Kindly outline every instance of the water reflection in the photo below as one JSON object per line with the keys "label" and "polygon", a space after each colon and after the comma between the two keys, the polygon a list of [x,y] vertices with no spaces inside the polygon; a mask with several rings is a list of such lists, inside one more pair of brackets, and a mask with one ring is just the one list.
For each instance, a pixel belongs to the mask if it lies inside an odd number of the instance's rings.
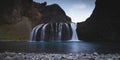
{"label": "water reflection", "polygon": [[75,42],[71,41],[73,42],[70,41],[68,42],[43,42],[45,43],[41,42],[32,42],[30,45],[30,50],[34,51],[35,53],[36,50],[40,52],[54,53],[76,53],[85,52],[83,53],[87,52],[91,52],[94,51],[94,50],[96,46],[97,45],[89,44],[91,43],[86,43],[82,42],[82,44],[80,41],[78,42],[79,41]]}
{"label": "water reflection", "polygon": [[115,52],[119,53],[120,51],[119,43],[115,43],[101,42],[103,43],[97,42],[93,42],[95,43],[89,42],[78,41],[74,42],[72,41],[58,42],[16,42],[13,41],[9,42],[0,42],[0,52],[6,52],[4,51],[15,52],[34,52],[39,53],[37,52],[41,53],[45,53],[43,52],[48,53],[82,53],[80,52],[85,53],[91,53],[95,52],[106,53],[117,53]]}

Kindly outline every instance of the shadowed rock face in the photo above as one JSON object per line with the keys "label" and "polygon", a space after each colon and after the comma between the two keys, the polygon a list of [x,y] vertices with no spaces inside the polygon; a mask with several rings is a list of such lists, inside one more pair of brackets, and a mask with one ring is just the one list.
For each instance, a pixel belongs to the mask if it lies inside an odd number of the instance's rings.
{"label": "shadowed rock face", "polygon": [[29,34],[31,30],[32,27],[31,22],[28,16],[27,17],[27,13],[30,9],[32,5],[33,1],[34,0],[0,0],[0,40],[28,40],[29,38]]}
{"label": "shadowed rock face", "polygon": [[79,23],[78,24],[77,32],[78,32],[79,39],[91,41],[99,41],[97,40],[104,41],[120,41],[120,36],[119,38],[120,34],[120,28],[119,30],[120,26],[120,4],[118,0],[96,0],[96,6],[92,14],[85,22]]}
{"label": "shadowed rock face", "polygon": [[71,19],[68,17],[60,6],[56,4],[51,5],[45,6],[43,10],[39,12],[42,14],[42,17],[40,22],[43,23],[51,23],[49,22],[54,23],[55,23],[59,22],[60,24],[60,22],[65,23],[71,22]]}
{"label": "shadowed rock face", "polygon": [[[37,25],[44,23],[67,23],[71,22],[71,19],[66,15],[64,11],[60,6],[56,4],[49,5],[48,6],[46,2],[42,3],[37,3],[32,1],[34,0],[0,0],[0,29],[1,27],[0,31],[0,35],[1,37],[2,34],[2,38],[0,37],[1,41],[2,40],[6,40],[4,39],[10,40],[12,36],[12,41],[13,40],[28,40],[29,39],[28,35],[29,37],[29,34],[33,27],[35,27]],[[22,31],[27,32],[22,34],[20,33],[22,32],[24,32]],[[28,37],[26,37],[20,37],[24,35]],[[18,29],[19,33],[18,31],[17,34],[15,33]],[[6,37],[6,35],[8,36],[10,37]],[[13,37],[17,37],[15,39]],[[5,26],[6,24],[7,26],[7,27]],[[25,25],[24,27],[22,26]],[[25,30],[23,29],[26,28]],[[28,30],[29,30],[29,31],[25,31]],[[4,33],[4,37],[3,35]],[[21,25],[22,24],[24,25]]]}
{"label": "shadowed rock face", "polygon": [[[42,3],[35,3],[34,1],[33,6],[29,12],[28,15],[33,23],[34,25],[35,26],[39,24],[46,23],[61,23],[59,22],[66,23],[70,23],[71,22],[71,18],[67,16],[63,9],[58,5],[57,4],[47,5],[47,3],[46,2]],[[34,16],[35,14],[35,18]]]}
{"label": "shadowed rock face", "polygon": [[29,10],[32,5],[32,2],[34,1],[30,0],[0,0],[0,24],[6,24],[15,23],[21,21],[22,16],[25,16],[26,13],[25,12]]}
{"label": "shadowed rock face", "polygon": [[34,0],[18,0],[20,1],[16,0],[1,0],[0,3],[0,24],[7,24],[16,23],[22,20],[21,18],[23,17],[27,17],[32,23],[34,25],[40,24],[41,23],[56,22],[71,22],[71,19],[66,15],[64,11],[59,5],[55,4],[51,5],[47,5],[47,4],[46,2],[42,3],[37,3],[32,1]]}

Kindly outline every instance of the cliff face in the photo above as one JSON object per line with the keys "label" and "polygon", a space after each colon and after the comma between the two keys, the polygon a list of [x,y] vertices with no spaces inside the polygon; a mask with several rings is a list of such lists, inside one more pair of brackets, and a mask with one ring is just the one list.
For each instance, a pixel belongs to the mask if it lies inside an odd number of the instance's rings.
{"label": "cliff face", "polygon": [[4,40],[8,39],[6,40],[23,40],[27,39],[28,41],[30,33],[33,27],[37,25],[42,23],[55,22],[71,22],[71,19],[66,15],[64,11],[59,5],[55,4],[51,5],[47,5],[47,3],[46,2],[42,3],[37,3],[32,1],[34,0],[0,0],[0,39]]}
{"label": "cliff face", "polygon": [[27,13],[25,13],[31,6],[33,1],[31,0],[0,0],[0,24],[13,23],[20,21],[22,16],[25,16],[23,15]]}
{"label": "cliff face", "polygon": [[20,40],[25,39],[23,40],[28,39],[31,28],[31,23],[29,19],[26,15],[28,10],[31,8],[33,1],[31,0],[0,0],[0,40]]}
{"label": "cliff face", "polygon": [[[72,36],[72,32],[71,29],[72,31],[70,24],[69,24],[71,21],[71,19],[66,15],[64,11],[60,6],[56,4],[50,5],[46,5],[46,2],[45,2],[41,4],[38,3],[37,5],[35,2],[35,7],[39,10],[39,14],[37,15],[41,15],[37,17],[39,17],[39,20],[36,20],[35,17],[31,16],[35,14],[33,12],[32,15],[30,15],[31,13],[29,15],[34,23],[39,24],[39,26],[37,29],[35,26],[35,30],[39,32],[34,32],[38,35],[35,36],[34,34],[35,37],[36,38],[31,40],[39,41],[44,40],[44,41],[48,41],[55,40],[55,41],[62,40],[70,40]],[[34,9],[36,8],[31,8]]]}
{"label": "cliff face", "polygon": [[[31,8],[31,11],[29,11],[28,16],[31,18],[29,19],[33,19],[32,20],[35,24],[48,23],[55,23],[59,22],[57,23],[63,22],[70,23],[71,22],[71,18],[67,16],[63,9],[58,5],[57,4],[49,5],[45,5],[48,3],[44,2],[44,3],[39,4],[41,3],[34,3],[33,6],[35,6]],[[36,11],[37,12],[32,12],[32,11]],[[36,17],[33,16],[36,15]],[[37,19],[37,20],[36,21],[36,19]]]}
{"label": "cliff face", "polygon": [[66,16],[65,12],[63,10],[59,5],[55,4],[51,5],[45,6],[45,8],[41,11],[42,17],[40,22],[43,23],[53,22],[51,23],[55,22],[53,23],[59,22],[57,23],[64,22],[62,23],[67,22],[67,23],[71,22],[71,21],[70,17]]}
{"label": "cliff face", "polygon": [[78,32],[79,39],[87,40],[90,41],[94,41],[92,40],[96,41],[100,40],[101,41],[120,41],[120,36],[119,38],[120,34],[120,28],[119,30],[120,26],[120,14],[119,16],[120,12],[120,7],[119,7],[120,5],[118,0],[96,0],[96,6],[92,14],[85,22],[79,23],[78,24],[77,32]]}
{"label": "cliff face", "polygon": [[0,3],[0,14],[1,12],[0,17],[0,24],[9,24],[13,23],[18,22],[20,21],[22,16],[24,16],[30,18],[30,20],[34,22],[36,24],[42,23],[53,22],[71,22],[71,19],[67,16],[66,15],[64,11],[60,6],[56,4],[50,5],[47,6],[46,4],[48,3],[44,2],[46,3],[43,3],[39,4],[41,3],[36,3],[31,0],[18,0],[20,1],[16,0],[3,0],[3,1],[1,0]]}

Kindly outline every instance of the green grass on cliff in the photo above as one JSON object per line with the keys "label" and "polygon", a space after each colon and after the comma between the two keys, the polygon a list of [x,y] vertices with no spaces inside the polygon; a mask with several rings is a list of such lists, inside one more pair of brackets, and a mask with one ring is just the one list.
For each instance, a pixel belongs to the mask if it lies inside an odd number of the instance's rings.
{"label": "green grass on cliff", "polygon": [[[9,40],[13,40],[17,41],[20,40],[25,40],[29,38],[28,34],[21,34],[22,30],[21,32],[15,32],[17,31],[13,29],[16,24],[7,24],[5,25],[0,25],[0,40],[4,40],[4,41]],[[21,28],[20,27],[20,29],[21,29]]]}

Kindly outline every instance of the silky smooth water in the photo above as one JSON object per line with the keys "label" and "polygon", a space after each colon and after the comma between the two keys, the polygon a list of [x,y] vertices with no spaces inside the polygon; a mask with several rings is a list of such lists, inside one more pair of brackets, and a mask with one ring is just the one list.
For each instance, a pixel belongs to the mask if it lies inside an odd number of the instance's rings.
{"label": "silky smooth water", "polygon": [[9,41],[4,42],[0,42],[0,52],[6,52],[4,51],[13,52],[29,52],[44,53],[62,53],[60,54],[65,53],[82,53],[80,52],[85,53],[91,53],[95,52],[102,53],[120,53],[120,48],[119,46],[120,44],[116,42],[115,43],[111,42],[92,42],[76,41],[69,41],[53,42],[31,42],[23,41],[25,42],[17,41]]}
{"label": "silky smooth water", "polygon": [[76,32],[77,24],[78,23],[45,23],[47,24],[42,24],[35,26],[31,32],[30,39],[30,41],[47,41],[50,40],[48,41],[54,40],[61,41],[65,39],[65,40],[78,41],[78,37]]}

